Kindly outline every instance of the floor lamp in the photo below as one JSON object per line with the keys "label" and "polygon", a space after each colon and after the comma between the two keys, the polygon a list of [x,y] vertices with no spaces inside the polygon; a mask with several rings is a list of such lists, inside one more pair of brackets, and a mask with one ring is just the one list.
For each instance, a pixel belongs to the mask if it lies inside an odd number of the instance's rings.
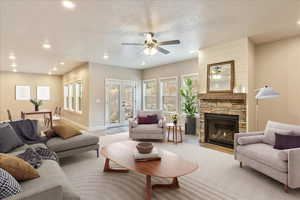
{"label": "floor lamp", "polygon": [[258,115],[259,107],[259,100],[261,99],[265,99],[278,98],[280,96],[279,93],[272,89],[271,87],[266,86],[257,90],[259,92],[257,93],[255,99],[256,97],[256,130],[260,129],[259,128],[259,119]]}

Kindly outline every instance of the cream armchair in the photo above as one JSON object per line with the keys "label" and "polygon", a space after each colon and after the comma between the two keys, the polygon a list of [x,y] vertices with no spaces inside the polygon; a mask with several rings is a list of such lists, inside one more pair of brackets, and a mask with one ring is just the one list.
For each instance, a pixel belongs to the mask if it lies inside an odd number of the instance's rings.
{"label": "cream armchair", "polygon": [[[163,116],[162,111],[138,111],[137,116],[136,118],[130,120],[129,123],[129,137],[135,140],[142,139],[157,139],[161,140],[165,139],[166,127],[166,122]],[[156,114],[158,118],[159,122],[156,124],[138,124],[137,119],[137,117],[142,116],[153,115]]]}

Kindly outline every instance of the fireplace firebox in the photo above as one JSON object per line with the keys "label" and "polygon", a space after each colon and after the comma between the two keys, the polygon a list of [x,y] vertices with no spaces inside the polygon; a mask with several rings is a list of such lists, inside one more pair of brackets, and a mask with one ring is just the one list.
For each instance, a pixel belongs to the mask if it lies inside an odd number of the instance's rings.
{"label": "fireplace firebox", "polygon": [[234,134],[239,132],[239,116],[237,115],[217,114],[213,113],[205,113],[205,142],[227,147],[233,148],[234,142]]}

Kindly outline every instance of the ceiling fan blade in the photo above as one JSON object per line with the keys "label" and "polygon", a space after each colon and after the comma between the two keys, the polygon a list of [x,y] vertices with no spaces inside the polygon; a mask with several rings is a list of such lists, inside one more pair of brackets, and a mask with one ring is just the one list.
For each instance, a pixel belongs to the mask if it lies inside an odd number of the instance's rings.
{"label": "ceiling fan blade", "polygon": [[131,45],[140,46],[144,46],[146,44],[142,43],[121,43],[121,45]]}
{"label": "ceiling fan blade", "polygon": [[159,47],[157,47],[157,50],[162,53],[165,54],[169,54],[171,52],[163,48]]}
{"label": "ceiling fan blade", "polygon": [[173,45],[180,44],[180,40],[173,40],[169,41],[160,42],[157,44],[161,46],[166,45]]}

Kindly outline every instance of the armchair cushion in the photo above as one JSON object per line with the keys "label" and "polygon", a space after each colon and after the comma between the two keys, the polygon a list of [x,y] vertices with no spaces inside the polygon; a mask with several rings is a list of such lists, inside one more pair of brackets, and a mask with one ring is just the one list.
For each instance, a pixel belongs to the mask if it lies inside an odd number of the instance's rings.
{"label": "armchair cushion", "polygon": [[264,137],[263,135],[253,135],[255,136],[242,137],[238,138],[238,144],[243,145],[251,144],[262,143],[262,141]]}

